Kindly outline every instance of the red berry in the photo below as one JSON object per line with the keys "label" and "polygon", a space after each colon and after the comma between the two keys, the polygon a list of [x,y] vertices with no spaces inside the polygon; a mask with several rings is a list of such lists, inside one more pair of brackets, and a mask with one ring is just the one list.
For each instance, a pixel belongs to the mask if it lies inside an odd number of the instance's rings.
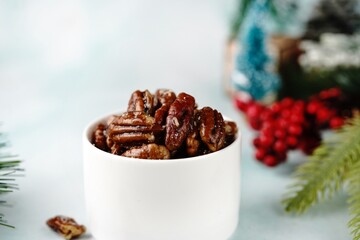
{"label": "red berry", "polygon": [[273,167],[277,165],[278,163],[278,162],[275,156],[269,155],[268,155],[264,157],[263,162],[266,165],[270,167]]}
{"label": "red berry", "polygon": [[342,92],[339,88],[330,88],[328,91],[329,98],[330,97],[335,98],[340,96]]}
{"label": "red berry", "polygon": [[261,136],[260,137],[260,143],[262,147],[270,147],[272,145],[273,141],[272,137],[267,136],[263,135]]}
{"label": "red berry", "polygon": [[301,135],[302,131],[302,127],[300,125],[296,124],[291,124],[289,127],[289,133],[293,135],[297,135],[295,136]]}
{"label": "red berry", "polygon": [[264,158],[267,152],[265,149],[261,148],[260,148],[256,150],[255,154],[255,158],[260,161],[262,161]]}
{"label": "red berry", "polygon": [[296,137],[292,136],[288,136],[286,139],[286,142],[288,146],[292,149],[296,147],[298,143],[298,139]]}
{"label": "red berry", "polygon": [[303,113],[305,109],[305,102],[302,100],[297,100],[294,104],[292,109],[294,109],[292,110],[296,113]]}
{"label": "red berry", "polygon": [[271,120],[269,120],[264,122],[263,121],[262,127],[263,129],[268,128],[275,129],[276,125],[276,122]]}
{"label": "red berry", "polygon": [[289,122],[286,120],[282,118],[279,118],[277,122],[278,127],[281,129],[287,129],[289,125]]}
{"label": "red berry", "polygon": [[281,111],[280,114],[282,118],[287,119],[291,117],[292,113],[290,109],[285,109]]}
{"label": "red berry", "polygon": [[261,146],[260,139],[261,138],[257,137],[253,139],[253,145],[256,147],[260,147]]}
{"label": "red berry", "polygon": [[330,119],[331,117],[335,115],[335,112],[332,110],[326,107],[322,107],[317,111],[316,116],[317,123],[321,125],[327,123]]}
{"label": "red berry", "polygon": [[248,117],[248,118],[252,119],[254,118],[258,118],[262,110],[262,107],[256,103],[249,105],[246,111],[246,113]]}
{"label": "red berry", "polygon": [[280,103],[282,108],[289,108],[293,105],[294,101],[294,100],[288,97],[287,97],[283,99],[282,99]]}
{"label": "red berry", "polygon": [[274,128],[270,127],[264,127],[261,129],[261,133],[266,136],[271,137],[273,137],[274,133]]}
{"label": "red berry", "polygon": [[341,117],[337,117],[339,116],[335,117],[334,117],[331,119],[329,124],[332,129],[340,128],[344,123],[344,119]]}
{"label": "red berry", "polygon": [[310,115],[314,115],[322,105],[320,102],[316,101],[313,101],[308,104],[306,109],[307,113],[312,114]]}
{"label": "red berry", "polygon": [[275,140],[274,146],[274,150],[279,153],[282,153],[286,151],[287,150],[287,146],[285,142],[286,141],[277,140],[276,142]]}
{"label": "red berry", "polygon": [[300,124],[304,123],[305,119],[303,114],[292,114],[290,117],[290,122]]}
{"label": "red berry", "polygon": [[240,110],[243,112],[246,112],[247,108],[249,104],[249,103],[244,101],[240,99],[235,97],[234,100],[235,106]]}
{"label": "red berry", "polygon": [[286,136],[287,135],[285,130],[281,129],[276,129],[274,134],[276,138],[280,139],[284,139]]}
{"label": "red berry", "polygon": [[324,90],[320,92],[319,95],[320,99],[325,100],[326,100],[331,97],[330,96],[330,95],[328,90]]}
{"label": "red berry", "polygon": [[280,112],[282,108],[280,104],[281,103],[276,102],[269,108],[275,113],[279,113]]}
{"label": "red berry", "polygon": [[260,117],[260,119],[265,122],[267,121],[271,121],[273,118],[273,114],[270,110],[266,109],[265,109],[261,112]]}
{"label": "red berry", "polygon": [[261,123],[258,119],[254,118],[250,119],[248,119],[250,126],[255,130],[260,130],[261,128]]}

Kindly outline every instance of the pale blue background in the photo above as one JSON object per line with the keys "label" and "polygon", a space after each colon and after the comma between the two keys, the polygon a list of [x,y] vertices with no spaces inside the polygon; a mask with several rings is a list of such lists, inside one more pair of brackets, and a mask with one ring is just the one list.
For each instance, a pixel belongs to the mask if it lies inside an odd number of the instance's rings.
{"label": "pale blue background", "polygon": [[235,0],[187,0],[183,1],[165,0],[76,1],[72,0],[52,1],[30,1],[10,0],[0,2],[0,119],[3,123],[2,129],[8,132],[13,148],[24,160],[22,166],[26,169],[25,176],[18,179],[20,190],[6,196],[6,200],[12,204],[11,208],[1,208],[9,223],[16,224],[16,229],[0,228],[0,240],[24,239],[49,240],[61,239],[46,227],[45,221],[54,215],[61,214],[72,216],[80,222],[86,224],[83,194],[82,172],[81,137],[83,127],[92,119],[109,112],[124,108],[132,91],[138,89],[154,90],[161,87],[171,88],[177,92],[184,91],[194,95],[200,106],[208,105],[218,109],[227,116],[239,119],[242,123],[240,129],[243,133],[242,178],[240,224],[231,240],[301,240],[305,239],[324,240],[345,240],[350,238],[346,224],[349,218],[346,207],[346,195],[342,193],[321,206],[313,208],[308,214],[297,217],[285,214],[280,204],[281,197],[290,181],[290,174],[303,156],[295,153],[291,157],[290,162],[275,169],[269,169],[257,163],[253,158],[252,138],[254,133],[247,128],[222,88],[224,48],[228,31],[230,15],[235,5]]}

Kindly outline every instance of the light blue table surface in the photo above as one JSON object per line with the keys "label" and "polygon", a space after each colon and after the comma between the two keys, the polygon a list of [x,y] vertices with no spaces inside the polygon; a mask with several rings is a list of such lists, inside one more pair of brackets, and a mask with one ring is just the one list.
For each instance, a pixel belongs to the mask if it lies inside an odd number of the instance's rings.
{"label": "light blue table surface", "polygon": [[18,154],[24,160],[25,176],[17,178],[20,190],[5,196],[11,207],[0,207],[9,223],[16,225],[16,229],[0,228],[0,240],[44,240],[61,239],[45,225],[47,219],[57,214],[69,215],[86,225],[83,191],[82,168],[81,134],[85,125],[94,118],[112,111],[125,108],[130,94],[136,89],[153,91],[158,88],[170,88],[177,92],[184,91],[195,96],[199,106],[212,106],[228,116],[239,120],[242,134],[241,205],[239,225],[231,240],[344,240],[351,239],[346,224],[349,218],[346,206],[346,195],[342,192],[332,200],[314,208],[303,216],[294,216],[285,214],[279,202],[291,180],[290,175],[302,158],[298,153],[291,154],[289,162],[272,170],[254,161],[251,143],[254,133],[246,125],[224,92],[222,83],[224,52],[230,13],[235,1],[212,0],[208,1],[167,1],[163,0],[145,1],[80,1],[66,0],[57,2],[49,1],[0,1],[0,118],[2,130],[6,131],[11,142],[11,151]]}

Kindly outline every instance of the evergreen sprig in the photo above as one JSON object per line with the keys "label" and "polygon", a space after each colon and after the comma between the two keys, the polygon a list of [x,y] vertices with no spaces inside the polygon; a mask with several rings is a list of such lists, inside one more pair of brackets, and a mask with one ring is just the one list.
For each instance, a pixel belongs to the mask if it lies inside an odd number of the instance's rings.
{"label": "evergreen sprig", "polygon": [[356,114],[353,118],[348,120],[344,126],[333,135],[325,139],[322,143],[314,152],[309,161],[300,166],[295,172],[295,182],[289,186],[288,192],[285,196],[283,202],[286,211],[300,214],[304,212],[313,205],[327,199],[331,199],[337,191],[347,183],[347,189],[350,195],[349,201],[350,209],[353,219],[349,222],[349,226],[353,229],[352,233],[355,240],[360,240],[360,159],[360,114]]}
{"label": "evergreen sprig", "polygon": [[[1,196],[6,193],[12,192],[13,190],[17,189],[17,185],[14,181],[14,173],[15,173],[20,170],[18,167],[21,161],[16,159],[16,156],[7,154],[5,153],[4,155],[3,151],[7,146],[6,141],[0,141],[0,196]],[[3,217],[4,217],[3,214],[0,214],[0,226],[4,226],[13,228],[13,226],[6,223],[6,222]],[[2,205],[6,203],[4,200],[0,200],[0,205]],[[0,137],[2,137],[2,135],[0,132]]]}
{"label": "evergreen sprig", "polygon": [[359,240],[360,238],[360,161],[358,161],[353,168],[353,169],[350,170],[349,175],[348,191],[350,196],[348,200],[350,214],[352,215],[352,219],[349,221],[348,226],[352,229],[352,233],[354,237],[354,240]]}

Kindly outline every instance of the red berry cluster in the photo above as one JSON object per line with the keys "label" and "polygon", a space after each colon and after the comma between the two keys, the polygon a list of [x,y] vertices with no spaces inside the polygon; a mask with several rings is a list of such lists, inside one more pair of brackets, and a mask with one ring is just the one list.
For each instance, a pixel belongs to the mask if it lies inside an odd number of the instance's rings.
{"label": "red berry cluster", "polygon": [[258,136],[252,141],[256,149],[255,158],[267,166],[275,166],[287,160],[288,150],[300,149],[306,154],[311,154],[321,141],[321,136],[320,131],[329,128],[334,129],[342,126],[345,118],[351,116],[351,111],[352,107],[346,97],[339,88],[331,88],[311,97],[307,101],[301,100],[296,100],[288,97],[276,102],[269,106],[262,105],[261,103],[252,100],[246,101],[235,98],[235,103],[238,109],[244,112],[251,127],[259,132]]}

